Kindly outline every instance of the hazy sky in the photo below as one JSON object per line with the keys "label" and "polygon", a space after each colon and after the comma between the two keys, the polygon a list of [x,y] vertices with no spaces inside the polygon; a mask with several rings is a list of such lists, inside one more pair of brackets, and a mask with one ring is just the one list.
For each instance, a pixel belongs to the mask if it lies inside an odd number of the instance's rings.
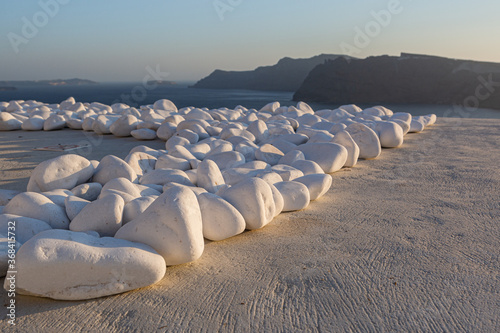
{"label": "hazy sky", "polygon": [[0,5],[0,80],[46,79],[79,77],[99,81],[141,81],[148,73],[147,68],[158,68],[163,72],[168,72],[170,80],[198,80],[216,69],[243,70],[276,63],[282,57],[304,58],[323,53],[343,53],[347,51],[358,57],[383,54],[398,55],[402,52],[429,54],[458,58],[500,62],[500,44],[498,40],[500,29],[500,0],[463,1],[459,0],[377,0],[367,1],[321,0],[152,0],[141,1],[121,0],[36,0],[11,1],[1,0]]}

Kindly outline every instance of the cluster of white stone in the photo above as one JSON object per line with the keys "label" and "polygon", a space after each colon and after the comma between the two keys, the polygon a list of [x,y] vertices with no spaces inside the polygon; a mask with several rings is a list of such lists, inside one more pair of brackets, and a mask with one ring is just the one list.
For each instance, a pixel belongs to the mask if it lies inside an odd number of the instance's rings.
{"label": "cluster of white stone", "polygon": [[378,158],[382,147],[400,147],[407,132],[419,132],[436,121],[436,116],[414,117],[407,113],[395,113],[381,106],[363,110],[354,105],[346,105],[334,110],[313,111],[306,103],[299,102],[297,106],[282,106],[277,102],[268,104],[259,111],[242,107],[213,109],[188,107],[179,110],[169,99],[135,109],[123,104],[76,103],[72,98],[59,104],[49,105],[33,101],[15,101],[0,104],[0,130],[54,130],[66,127],[119,136],[133,136],[142,140],[159,138],[167,142],[164,151],[141,146],[134,147],[124,159],[109,154],[99,161],[68,153],[41,163],[33,170],[26,192],[0,190],[0,275],[7,272],[7,227],[15,221],[17,241],[17,293],[69,300],[88,299],[115,294],[154,284],[164,277],[166,266],[183,264],[198,259],[203,253],[205,240],[220,241],[249,230],[262,228],[282,212],[301,210],[326,193],[332,184],[331,174],[345,167],[353,167],[359,159]]}

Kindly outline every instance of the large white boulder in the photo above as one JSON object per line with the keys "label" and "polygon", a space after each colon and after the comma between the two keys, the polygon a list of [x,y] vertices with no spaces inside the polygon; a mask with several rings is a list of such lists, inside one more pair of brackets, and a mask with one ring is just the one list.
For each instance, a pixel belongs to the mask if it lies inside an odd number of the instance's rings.
{"label": "large white boulder", "polygon": [[[98,238],[84,233],[61,230],[48,230],[37,235],[24,244],[18,251],[16,257],[16,292],[23,295],[39,296],[62,300],[84,300],[121,293],[131,290],[148,286],[157,282],[163,278],[166,269],[164,259],[149,246],[120,239],[110,238]],[[4,288],[9,290],[9,282],[6,278]]]}
{"label": "large white boulder", "polygon": [[203,254],[204,246],[201,210],[194,192],[185,187],[176,186],[167,190],[160,196],[140,215],[135,219],[129,222],[119,229],[115,236],[116,238],[125,239],[146,244],[152,247],[162,255],[167,266],[181,264],[193,261],[197,259]]}
{"label": "large white boulder", "polygon": [[6,131],[19,130],[22,128],[22,124],[23,122],[15,118],[14,116],[7,112],[0,112],[0,131]]}
{"label": "large white boulder", "polygon": [[340,145],[333,143],[309,143],[296,147],[296,149],[302,152],[307,160],[311,160],[315,162],[322,168],[325,173],[332,173],[337,171],[341,169],[345,164],[347,160],[348,154],[347,149]]}
{"label": "large white boulder", "polygon": [[378,135],[381,143],[381,147],[386,148],[394,148],[398,147],[402,145],[404,140],[404,134],[403,130],[401,126],[393,122],[389,121],[376,121],[375,124],[374,129]]}
{"label": "large white boulder", "polygon": [[63,129],[66,125],[66,119],[63,115],[54,114],[44,121],[43,129],[46,131],[58,130]]}
{"label": "large white boulder", "polygon": [[99,183],[94,182],[90,183],[87,183],[79,185],[70,190],[73,194],[73,195],[89,201],[93,201],[97,199],[102,189],[102,185]]}
{"label": "large white boulder", "polygon": [[75,154],[66,154],[40,163],[33,171],[26,189],[31,192],[42,192],[57,189],[71,189],[85,182],[93,176],[94,172],[94,168],[90,162],[90,161],[83,157]]}
{"label": "large white boulder", "polygon": [[124,160],[128,164],[129,164],[139,177],[141,177],[146,173],[154,170],[156,166],[157,158],[145,152],[132,152],[127,155]]}
{"label": "large white boulder", "polygon": [[91,203],[90,201],[86,200],[74,195],[70,196],[68,196],[65,200],[65,207],[64,207],[67,215],[70,221],[74,219],[81,211],[84,207]]}
{"label": "large white boulder", "polygon": [[180,184],[188,186],[193,186],[188,176],[185,172],[181,170],[169,169],[156,169],[144,175],[140,180],[140,184],[149,184],[164,185],[171,182]]}
{"label": "large white boulder", "polygon": [[131,131],[131,134],[135,139],[140,140],[152,140],[156,139],[157,135],[156,134],[156,130],[151,129],[147,128],[140,128],[142,129],[138,129]]}
{"label": "large white boulder", "polygon": [[359,157],[360,151],[359,147],[348,132],[344,130],[341,130],[336,133],[332,141],[334,143],[341,145],[347,149],[348,154],[346,162],[344,166],[347,167],[352,167],[356,165]]}
{"label": "large white boulder", "polygon": [[164,110],[168,111],[177,112],[178,110],[174,103],[171,101],[167,99],[162,99],[157,101],[153,104],[153,108],[159,110]]}
{"label": "large white boulder", "polygon": [[210,240],[217,241],[232,237],[241,233],[245,230],[245,220],[239,211],[227,201],[216,195],[211,193],[202,193],[197,196],[201,211],[203,227],[203,233],[204,237]]}
{"label": "large white boulder", "polygon": [[283,197],[284,205],[282,211],[284,212],[300,210],[305,208],[309,205],[310,199],[310,195],[309,191],[305,185],[301,183],[293,181],[285,181],[279,182],[273,184]]}
{"label": "large white boulder", "polygon": [[186,159],[173,156],[167,154],[163,154],[157,159],[155,167],[157,169],[176,169],[184,171],[191,169],[191,167],[190,162]]}
{"label": "large white boulder", "polygon": [[271,165],[275,165],[279,163],[280,159],[284,157],[284,153],[274,146],[270,144],[264,144],[255,151],[255,158],[258,160],[263,161]]}
{"label": "large white boulder", "polygon": [[21,128],[26,131],[39,131],[43,129],[45,120],[41,117],[39,116],[33,116],[23,122]]}
{"label": "large white boulder", "polygon": [[345,130],[349,133],[358,146],[360,151],[359,158],[366,159],[371,159],[376,158],[380,155],[381,151],[381,146],[379,138],[377,134],[370,128],[363,124],[359,123],[353,123],[348,125]]}
{"label": "large white boulder", "polygon": [[269,185],[263,180],[259,178],[249,178],[238,183],[226,189],[220,193],[220,196],[231,204],[241,213],[245,220],[246,224],[246,229],[252,230],[261,228],[271,222],[275,215],[276,206],[273,197],[273,193]]}
{"label": "large white boulder", "polygon": [[135,116],[131,115],[125,115],[116,120],[109,128],[110,132],[114,135],[120,137],[127,137],[131,135],[131,132],[137,128],[138,120]]}
{"label": "large white boulder", "polygon": [[330,188],[332,184],[332,176],[328,174],[312,174],[297,178],[293,181],[304,184],[307,188],[310,194],[310,200],[312,201],[317,199],[324,195]]}
{"label": "large white boulder", "polygon": [[219,168],[221,170],[229,168],[234,168],[245,163],[246,162],[245,157],[241,153],[234,151],[226,151],[228,152],[223,152],[211,155],[207,155],[206,160],[211,160],[215,162]]}
{"label": "large white boulder", "polygon": [[158,195],[153,195],[149,196],[145,196],[139,197],[127,203],[124,207],[123,211],[122,224],[126,224],[127,222],[131,221],[136,218],[146,210],[158,197]]}
{"label": "large white boulder", "polygon": [[212,160],[206,160],[202,161],[199,165],[197,169],[197,185],[203,188],[209,192],[213,193],[217,192],[221,185],[225,183],[223,176],[219,168],[216,163]]}
{"label": "large white boulder", "polygon": [[123,209],[125,204],[123,199],[121,196],[114,194],[110,194],[87,205],[74,217],[69,226],[69,230],[82,232],[89,231],[97,231],[101,237],[107,236],[113,237],[118,230],[122,225],[122,221]]}
{"label": "large white boulder", "polygon": [[112,155],[108,155],[103,157],[95,171],[92,181],[100,183],[102,186],[112,179],[120,177],[124,177],[134,183],[138,181],[137,174],[132,167],[123,160],[116,156]]}
{"label": "large white boulder", "polygon": [[38,219],[47,222],[52,228],[63,229],[68,229],[69,224],[69,220],[63,208],[57,205],[45,196],[39,193],[33,192],[23,192],[14,197],[5,207],[3,211],[4,214],[10,214]]}

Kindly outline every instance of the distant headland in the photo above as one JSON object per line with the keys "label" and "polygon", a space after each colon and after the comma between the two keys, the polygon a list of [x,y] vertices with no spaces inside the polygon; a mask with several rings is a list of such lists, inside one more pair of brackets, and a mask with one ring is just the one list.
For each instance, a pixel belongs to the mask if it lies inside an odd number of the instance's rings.
{"label": "distant headland", "polygon": [[276,65],[259,67],[251,71],[225,71],[217,69],[213,73],[194,84],[191,88],[224,89],[239,89],[269,91],[296,91],[312,69],[328,60],[333,60],[339,57],[351,58],[352,57],[330,54],[322,54],[310,58],[302,59],[294,59],[287,57],[280,59]]}
{"label": "distant headland", "polygon": [[357,103],[362,104],[424,104],[463,105],[469,108],[483,108],[500,109],[500,63],[461,60],[434,56],[403,53],[399,56],[375,56],[361,59],[340,55],[321,55],[306,59],[283,58],[276,65],[257,68],[252,71],[227,71],[217,70],[192,86],[196,88],[219,89],[241,89],[267,91],[286,91],[295,92],[293,100],[298,101],[337,104]]}

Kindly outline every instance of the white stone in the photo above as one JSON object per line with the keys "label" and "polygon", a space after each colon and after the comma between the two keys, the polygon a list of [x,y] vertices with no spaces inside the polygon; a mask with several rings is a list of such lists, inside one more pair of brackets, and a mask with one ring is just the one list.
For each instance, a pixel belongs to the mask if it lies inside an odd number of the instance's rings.
{"label": "white stone", "polygon": [[175,124],[168,122],[164,122],[158,129],[156,135],[157,133],[158,138],[165,141],[169,140],[176,132],[177,128]]}
{"label": "white stone", "polygon": [[305,156],[303,152],[299,150],[292,150],[287,153],[279,160],[279,164],[292,165],[294,162],[302,160],[305,160]]}
{"label": "white stone", "polygon": [[19,130],[22,128],[22,124],[23,122],[17,119],[9,113],[5,112],[0,112],[0,131],[6,131]]}
{"label": "white stone", "polygon": [[158,169],[176,169],[185,171],[191,169],[190,162],[186,159],[165,154],[163,155],[162,155],[157,159],[155,168]]}
{"label": "white stone", "polygon": [[197,196],[201,211],[202,216],[203,232],[204,237],[213,241],[218,241],[226,239],[242,233],[245,229],[245,220],[239,211],[227,201],[216,195],[211,193],[202,193]]}
{"label": "white stone", "polygon": [[410,128],[410,124],[400,119],[392,119],[391,117],[390,121],[395,123],[399,125],[402,129],[403,130],[403,134],[405,135],[409,132]]}
{"label": "white stone", "polygon": [[341,130],[336,133],[332,141],[332,142],[340,145],[346,148],[348,153],[347,159],[343,167],[352,167],[356,165],[359,157],[360,151],[359,147],[347,131]]}
{"label": "white stone", "polygon": [[15,215],[9,214],[0,214],[0,234],[9,235],[9,231],[13,232],[15,235],[16,241],[23,244],[37,234],[43,231],[53,229],[50,225],[44,221],[37,219]]}
{"label": "white stone", "polygon": [[117,119],[109,128],[110,132],[114,135],[120,137],[127,137],[131,135],[131,132],[137,128],[138,120],[134,115],[126,115]]}
{"label": "white stone", "polygon": [[72,189],[71,190],[72,193],[76,196],[89,201],[93,201],[97,199],[102,189],[102,185],[99,183],[94,183],[87,183],[79,185]]}
{"label": "white stone", "polygon": [[246,162],[244,157],[241,153],[233,151],[226,151],[228,152],[223,152],[216,154],[208,156],[208,153],[206,159],[211,160],[215,162],[218,166],[221,171],[228,168],[234,168],[245,163]]}
{"label": "white stone", "polygon": [[276,206],[273,197],[273,193],[270,187],[266,182],[259,178],[249,178],[223,191],[220,196],[231,204],[241,213],[245,220],[246,225],[246,229],[252,230],[261,228],[269,223],[275,217]]}
{"label": "white stone", "polygon": [[211,160],[206,160],[201,162],[197,169],[197,185],[203,188],[209,192],[213,193],[217,192],[221,185],[225,183],[224,179],[219,168],[215,162]]}
{"label": "white stone", "polygon": [[284,204],[282,211],[284,212],[300,210],[305,208],[309,205],[310,199],[310,195],[309,191],[305,185],[301,183],[293,181],[284,181],[273,184],[278,190],[281,194],[283,198]]}
{"label": "white stone", "polygon": [[122,224],[125,224],[130,221],[136,218],[146,210],[158,197],[157,195],[153,195],[149,196],[145,196],[137,198],[129,202],[124,206]]}
{"label": "white stone", "polygon": [[398,147],[402,145],[404,140],[404,134],[403,130],[400,126],[393,122],[387,121],[376,121],[374,129],[379,137],[381,147],[386,148],[394,148]]}
{"label": "white stone", "polygon": [[163,110],[177,112],[178,110],[174,103],[171,101],[167,99],[162,99],[157,101],[153,104],[153,108],[159,110]]}
{"label": "white stone", "polygon": [[45,120],[42,117],[38,116],[34,116],[23,122],[21,128],[26,131],[39,131],[43,129],[44,124]]}
{"label": "white stone", "polygon": [[256,140],[257,143],[262,142],[268,139],[270,134],[269,135],[269,131],[265,122],[261,120],[257,120],[255,121],[250,123],[247,129],[250,132],[255,136]]}
{"label": "white stone", "polygon": [[69,220],[63,208],[57,205],[45,196],[39,193],[31,192],[23,192],[14,197],[5,207],[3,213],[39,219],[49,224],[52,228],[67,229],[69,225]]}
{"label": "white stone", "polygon": [[78,185],[84,183],[93,176],[94,169],[89,160],[81,156],[73,154],[66,154],[40,163],[33,171],[28,184],[27,190],[32,192],[49,191],[55,189],[71,189]]}
{"label": "white stone", "polygon": [[297,160],[291,164],[291,167],[301,171],[304,175],[315,174],[324,174],[324,172],[322,168],[315,162],[310,160]]}
{"label": "white stone", "polygon": [[68,196],[65,200],[65,210],[68,217],[71,222],[81,211],[84,207],[91,203],[90,201],[81,198],[73,195],[74,196]]}
{"label": "white stone", "polygon": [[266,171],[259,169],[254,169],[244,168],[236,167],[238,168],[234,168],[226,169],[222,171],[222,175],[224,179],[225,184],[230,185],[234,185],[248,178],[255,177]]}
{"label": "white stone", "polygon": [[156,169],[144,175],[141,179],[139,184],[151,184],[164,185],[171,182],[189,186],[193,186],[193,185],[184,171],[180,170],[170,169]]}
{"label": "white stone", "polygon": [[303,172],[295,168],[288,165],[280,164],[279,164],[272,167],[272,171],[278,174],[282,179],[282,181],[290,181],[296,178],[304,176]]}
{"label": "white stone", "polygon": [[49,191],[43,192],[40,193],[42,194],[48,198],[53,202],[59,206],[63,208],[65,207],[65,199],[69,196],[73,196],[73,194],[71,191],[62,189],[58,189]]}
{"label": "white stone", "polygon": [[76,130],[82,130],[83,128],[83,121],[80,119],[75,119],[71,118],[66,121],[66,124],[68,128]]}
{"label": "white stone", "polygon": [[121,177],[117,178],[115,178],[111,180],[104,185],[101,191],[116,190],[121,191],[135,198],[139,197],[141,196],[141,192],[138,187],[137,184],[131,183],[128,179]]}
{"label": "white stone", "polygon": [[92,130],[97,134],[111,134],[110,130],[111,126],[117,119],[116,117],[112,118],[104,115],[99,115],[95,120],[92,125]]}
{"label": "white stone", "polygon": [[109,236],[113,237],[122,224],[122,216],[125,203],[122,197],[118,195],[112,194],[99,199],[85,206],[78,215],[76,215],[69,225],[69,229],[73,231],[97,231],[101,237]]}
{"label": "white stone", "polygon": [[186,146],[179,145],[175,145],[173,148],[172,146],[168,153],[170,155],[174,157],[181,158],[185,159],[189,161],[190,160],[196,159],[196,157],[190,152]]}
{"label": "white stone", "polygon": [[[163,278],[166,269],[164,259],[150,247],[146,245],[113,238],[98,238],[87,234],[61,230],[48,230],[37,235],[23,245],[19,250],[16,257],[17,261],[16,292],[25,295],[46,297],[61,300],[84,300],[121,293],[131,290],[148,286],[157,282]],[[3,287],[8,290],[8,281]]]}
{"label": "white stone", "polygon": [[381,151],[381,146],[379,138],[377,134],[370,128],[363,124],[359,123],[354,123],[347,126],[346,130],[351,136],[358,146],[360,150],[359,158],[366,159],[371,159],[376,158],[380,155]]}
{"label": "white stone", "polygon": [[125,239],[146,244],[152,247],[162,255],[167,266],[187,263],[196,260],[202,255],[204,248],[201,211],[195,193],[184,187],[172,187],[166,191],[159,197],[140,215],[135,219],[124,225],[115,235],[116,238]]}
{"label": "white stone", "polygon": [[425,127],[425,123],[423,119],[418,117],[415,117],[411,120],[409,133],[418,133],[423,131]]}
{"label": "white stone", "polygon": [[[282,195],[278,189],[274,186],[274,183],[269,183],[268,181],[268,184],[272,191],[274,204],[275,204],[275,212],[274,217],[278,216],[283,210],[284,206],[284,200]],[[262,180],[266,181],[265,179]]]}
{"label": "white stone", "polygon": [[174,135],[186,138],[190,143],[191,144],[196,144],[199,140],[199,135],[191,130],[187,129],[184,129],[179,131]]}
{"label": "white stone", "polygon": [[103,198],[107,196],[117,195],[121,197],[124,201],[125,204],[130,203],[128,202],[132,201],[138,197],[131,195],[128,193],[120,190],[112,189],[107,189],[105,190],[103,189],[100,194],[98,200]]}
{"label": "white stone", "polygon": [[297,178],[293,181],[304,184],[307,188],[310,194],[310,200],[312,201],[317,199],[324,195],[330,188],[333,180],[331,175],[327,174],[312,174]]}
{"label": "white stone", "polygon": [[271,166],[269,164],[262,161],[252,161],[238,166],[238,168],[245,168],[259,170],[271,170]]}
{"label": "white stone", "polygon": [[66,119],[64,116],[60,115],[54,114],[44,121],[44,123],[43,127],[44,131],[58,130],[62,129],[67,126],[66,125]]}
{"label": "white stone", "polygon": [[142,129],[137,129],[132,131],[131,134],[135,139],[140,140],[152,140],[156,139],[156,131],[151,129],[145,128],[140,128]]}
{"label": "white stone", "polygon": [[291,142],[281,139],[279,137],[270,141],[270,145],[271,144],[275,147],[281,151],[285,154],[289,153],[289,152],[294,150],[297,146]]}
{"label": "white stone", "polygon": [[142,177],[146,173],[151,171],[155,169],[157,161],[157,158],[145,152],[133,152],[128,154],[124,160],[127,164],[131,166],[138,176],[138,177]]}
{"label": "white stone", "polygon": [[334,143],[308,143],[297,147],[297,149],[303,152],[306,159],[311,160],[315,162],[322,168],[325,173],[332,173],[337,171],[341,169],[345,164],[347,160],[348,153],[346,149],[342,146]]}
{"label": "white stone", "polygon": [[272,171],[267,172],[267,171],[258,175],[258,177],[262,179],[268,183],[268,184],[272,184],[283,181],[283,180],[279,174],[270,170]]}
{"label": "white stone", "polygon": [[113,155],[108,155],[103,157],[95,171],[93,178],[93,181],[101,184],[102,185],[106,184],[109,180],[120,177],[123,177],[135,183],[138,179],[137,174],[131,166],[124,161],[118,157]]}
{"label": "white stone", "polygon": [[274,165],[278,164],[280,160],[284,155],[282,151],[270,144],[264,144],[255,151],[255,158],[258,160],[263,161],[271,165],[271,166]]}

